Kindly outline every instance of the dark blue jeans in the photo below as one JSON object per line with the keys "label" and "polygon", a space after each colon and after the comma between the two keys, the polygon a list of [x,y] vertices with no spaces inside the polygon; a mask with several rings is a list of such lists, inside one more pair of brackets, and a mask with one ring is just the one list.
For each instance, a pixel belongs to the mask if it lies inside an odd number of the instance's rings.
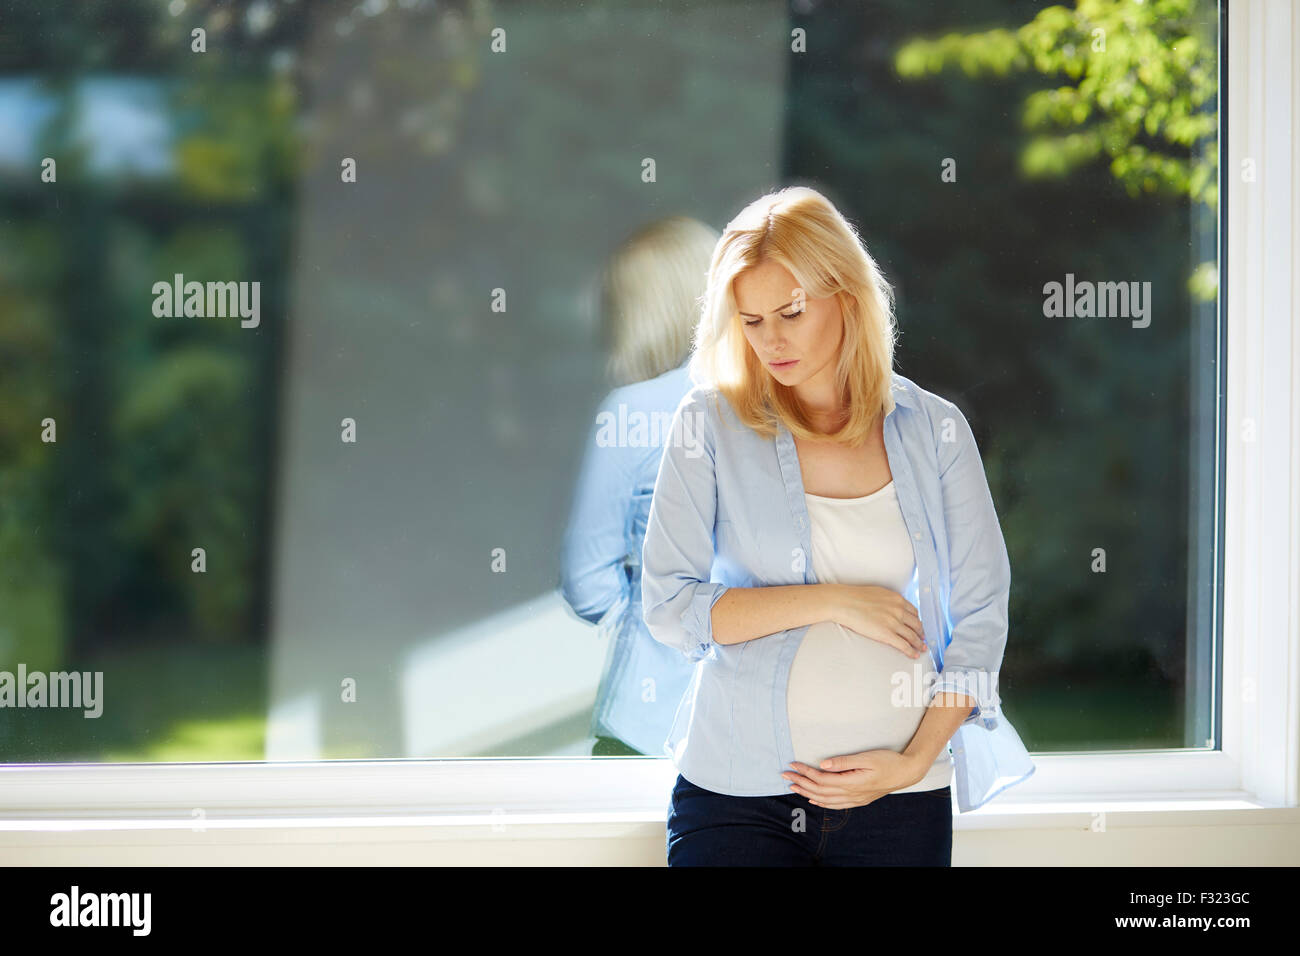
{"label": "dark blue jeans", "polygon": [[864,806],[841,810],[816,807],[800,794],[754,797],[724,795],[695,786],[679,774],[672,792],[667,823],[668,866],[951,866],[952,810],[950,787],[904,793],[890,793]]}

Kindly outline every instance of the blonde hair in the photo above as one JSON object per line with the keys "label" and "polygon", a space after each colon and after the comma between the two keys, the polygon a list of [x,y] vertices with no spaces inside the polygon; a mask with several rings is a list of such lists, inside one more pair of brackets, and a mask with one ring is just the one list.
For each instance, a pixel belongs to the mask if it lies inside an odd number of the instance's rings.
{"label": "blonde hair", "polygon": [[[703,305],[695,333],[690,371],[693,382],[713,386],[726,397],[743,424],[768,437],[776,434],[778,418],[798,438],[833,440],[853,447],[862,443],[891,404],[890,389],[897,328],[893,312],[894,292],[854,228],[824,195],[808,187],[792,186],[767,194],[745,207],[726,227],[713,253]],[[816,433],[793,389],[774,380],[754,354],[744,335],[733,288],[736,276],[768,260],[789,270],[806,298],[839,297],[844,329],[834,380],[850,415],[847,421],[836,433]]]}
{"label": "blonde hair", "polygon": [[688,216],[671,216],[641,228],[620,245],[603,270],[599,280],[599,305],[605,339],[610,351],[606,369],[607,380],[615,386],[651,379],[681,365],[688,355],[706,283],[709,262],[719,235],[716,230]]}

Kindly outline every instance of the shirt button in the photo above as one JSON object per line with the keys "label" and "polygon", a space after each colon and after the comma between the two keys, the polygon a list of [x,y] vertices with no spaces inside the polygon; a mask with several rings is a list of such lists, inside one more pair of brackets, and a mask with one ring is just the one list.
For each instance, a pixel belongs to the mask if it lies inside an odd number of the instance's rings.
{"label": "shirt button", "polygon": [[925,586],[922,590],[927,593],[931,590],[930,589],[929,586]]}
{"label": "shirt button", "polygon": [[914,534],[914,539],[919,540],[920,540],[921,536],[919,532]]}

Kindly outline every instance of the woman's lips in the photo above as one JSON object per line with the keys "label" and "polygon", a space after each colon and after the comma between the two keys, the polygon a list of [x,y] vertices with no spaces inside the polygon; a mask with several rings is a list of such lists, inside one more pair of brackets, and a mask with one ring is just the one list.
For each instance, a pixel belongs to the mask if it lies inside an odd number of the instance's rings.
{"label": "woman's lips", "polygon": [[782,361],[769,363],[770,367],[777,369],[781,369],[793,367],[794,364],[797,364],[798,360],[786,360]]}

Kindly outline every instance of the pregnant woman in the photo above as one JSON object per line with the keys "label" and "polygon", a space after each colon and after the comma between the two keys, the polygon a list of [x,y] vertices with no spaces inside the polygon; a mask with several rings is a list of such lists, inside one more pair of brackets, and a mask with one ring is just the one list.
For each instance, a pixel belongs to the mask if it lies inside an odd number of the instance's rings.
{"label": "pregnant woman", "polygon": [[795,186],[754,201],[729,224],[714,250],[690,367],[693,386],[677,408],[654,488],[642,557],[644,617],[651,636],[697,662],[667,742],[679,772],[668,814],[669,865],[951,865],[953,787],[962,811],[976,807],[1033,773],[1033,763],[1001,710],[995,682],[1006,642],[1010,574],[1007,553],[972,431],[958,407],[893,371],[892,292],[855,231],[824,195]]}

